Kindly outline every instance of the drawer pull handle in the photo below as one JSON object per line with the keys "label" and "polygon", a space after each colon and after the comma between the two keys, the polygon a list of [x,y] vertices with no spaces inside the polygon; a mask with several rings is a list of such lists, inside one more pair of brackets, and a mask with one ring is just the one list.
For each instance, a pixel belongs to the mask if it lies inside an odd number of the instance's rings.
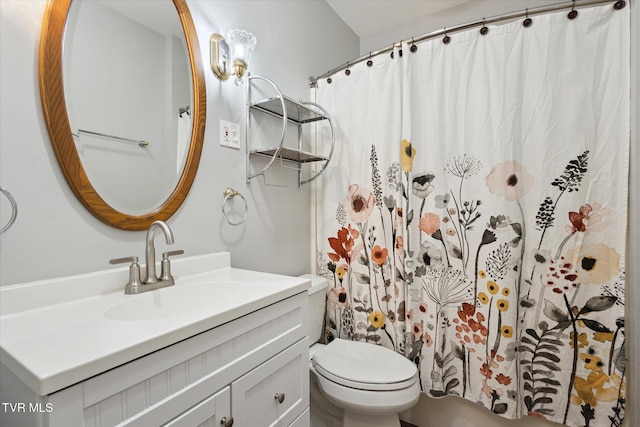
{"label": "drawer pull handle", "polygon": [[225,427],[232,427],[234,422],[233,416],[232,418],[227,419],[227,417],[223,417],[221,420],[220,424],[224,426]]}
{"label": "drawer pull handle", "polygon": [[278,402],[278,403],[282,404],[283,403],[285,399],[285,395],[284,393],[280,394],[281,393],[276,393],[274,397]]}

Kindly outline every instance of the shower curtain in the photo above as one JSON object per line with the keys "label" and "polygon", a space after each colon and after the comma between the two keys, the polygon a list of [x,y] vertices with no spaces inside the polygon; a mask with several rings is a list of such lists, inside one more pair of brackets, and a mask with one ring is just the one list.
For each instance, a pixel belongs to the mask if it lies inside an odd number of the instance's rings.
{"label": "shower curtain", "polygon": [[521,21],[492,26],[484,36],[475,29],[450,35],[450,44],[439,39],[395,49],[392,55],[379,55],[318,83],[317,99],[334,117],[337,133],[335,154],[318,186],[318,271],[328,279],[326,341],[339,338],[380,344],[404,355],[417,365],[422,391],[433,398],[456,394],[504,417],[535,416],[573,426],[620,426],[625,411],[624,263],[629,135],[629,7],[619,11],[609,5],[580,10],[577,19],[568,20],[566,11],[533,17],[533,25],[524,28]]}

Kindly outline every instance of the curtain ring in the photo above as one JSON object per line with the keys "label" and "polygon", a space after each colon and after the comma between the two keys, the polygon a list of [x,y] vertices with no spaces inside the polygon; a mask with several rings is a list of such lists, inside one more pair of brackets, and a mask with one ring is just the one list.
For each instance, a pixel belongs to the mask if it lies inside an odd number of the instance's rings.
{"label": "curtain ring", "polygon": [[447,34],[446,28],[444,28],[444,33],[445,37],[442,40],[443,43],[445,44],[449,44],[451,40],[451,39]]}
{"label": "curtain ring", "polygon": [[18,207],[17,203],[15,199],[10,192],[1,187],[0,188],[0,192],[6,196],[10,203],[12,211],[11,216],[7,224],[0,229],[0,234],[1,234],[8,230],[14,223],[17,217],[18,211]]}
{"label": "curtain ring", "polygon": [[369,54],[369,59],[366,64],[368,67],[372,67],[373,66],[373,62],[371,58],[371,51]]}
{"label": "curtain ring", "polygon": [[572,8],[570,12],[568,13],[567,18],[571,20],[575,19],[578,15],[578,11],[575,10],[575,6],[576,2],[577,1],[573,0]]}
{"label": "curtain ring", "polygon": [[481,29],[480,30],[480,34],[484,36],[484,35],[488,34],[489,30],[490,29],[486,26],[485,19],[483,16],[483,21],[482,23],[483,25]]}
{"label": "curtain ring", "polygon": [[526,27],[530,27],[532,24],[532,20],[528,15],[528,9],[527,7],[525,14],[525,19],[523,22],[523,26]]}
{"label": "curtain ring", "polygon": [[626,1],[622,0],[618,0],[614,5],[614,9],[616,10],[620,10],[623,9],[626,5]]}
{"label": "curtain ring", "polygon": [[351,73],[351,72],[349,68],[349,62],[346,62],[346,66],[345,73],[348,77]]}
{"label": "curtain ring", "polygon": [[411,40],[411,45],[410,50],[413,54],[414,53],[418,50],[418,48],[415,44],[413,36]]}
{"label": "curtain ring", "polygon": [[[235,190],[230,188],[224,188],[223,193],[224,199],[222,205],[222,210],[223,216],[227,223],[233,226],[237,226],[245,222],[248,212],[248,205],[246,200],[244,196]],[[242,218],[236,222],[232,222],[228,217],[225,208],[225,206],[229,200],[230,200],[237,196],[239,196],[244,202],[244,212]]]}

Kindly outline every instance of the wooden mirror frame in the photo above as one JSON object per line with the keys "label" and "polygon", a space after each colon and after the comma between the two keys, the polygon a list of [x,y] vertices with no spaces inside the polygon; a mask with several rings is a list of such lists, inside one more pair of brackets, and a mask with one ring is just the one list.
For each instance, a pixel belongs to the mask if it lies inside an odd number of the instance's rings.
{"label": "wooden mirror frame", "polygon": [[205,79],[197,36],[190,12],[185,0],[173,0],[186,37],[193,89],[192,130],[190,144],[183,172],[174,190],[158,209],[144,215],[130,215],[114,209],[98,194],[88,178],[76,148],[71,129],[64,96],[62,58],[65,27],[71,0],[49,0],[44,16],[40,41],[39,56],[39,77],[41,100],[46,124],[54,151],[65,178],[72,191],[79,200],[92,214],[103,222],[113,227],[125,230],[145,230],[156,220],[166,220],[174,214],[184,201],[194,180],[202,151],[206,118],[206,94]]}

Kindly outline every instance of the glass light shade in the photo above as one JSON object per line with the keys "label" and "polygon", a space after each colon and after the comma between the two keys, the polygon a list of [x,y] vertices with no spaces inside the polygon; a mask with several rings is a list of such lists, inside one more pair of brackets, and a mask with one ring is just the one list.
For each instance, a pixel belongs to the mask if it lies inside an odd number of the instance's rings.
{"label": "glass light shade", "polygon": [[230,54],[232,61],[237,82],[241,81],[248,67],[252,53],[258,40],[250,33],[246,31],[238,29],[234,29],[227,32],[226,40],[231,50]]}

